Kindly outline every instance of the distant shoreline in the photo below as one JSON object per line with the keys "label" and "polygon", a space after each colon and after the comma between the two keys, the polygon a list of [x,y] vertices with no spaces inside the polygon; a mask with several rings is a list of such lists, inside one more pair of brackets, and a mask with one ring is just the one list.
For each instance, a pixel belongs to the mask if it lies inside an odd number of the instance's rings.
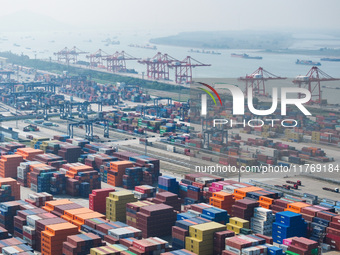
{"label": "distant shoreline", "polygon": [[322,56],[329,57],[340,57],[340,49],[338,50],[334,49],[330,49],[308,50],[283,49],[281,50],[260,50],[259,52],[265,53],[282,54],[295,54],[304,55],[315,56],[319,56],[324,57]]}

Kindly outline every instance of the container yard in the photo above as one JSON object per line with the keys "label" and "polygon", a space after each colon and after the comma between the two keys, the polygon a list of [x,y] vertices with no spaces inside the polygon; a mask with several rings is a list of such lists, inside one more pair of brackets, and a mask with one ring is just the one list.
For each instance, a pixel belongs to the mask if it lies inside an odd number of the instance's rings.
{"label": "container yard", "polygon": [[[311,64],[318,63],[316,57],[323,59],[337,59],[336,37],[328,46],[327,39],[307,41],[319,50],[301,49],[303,35],[264,35],[238,38],[237,31],[229,38],[216,35],[197,36],[194,32],[184,44],[175,36],[155,38],[152,29],[146,31],[131,27],[133,32],[118,32],[113,26],[125,25],[126,16],[120,22],[112,20],[124,12],[111,2],[110,6],[101,5],[101,18],[94,13],[83,22],[102,22],[101,27],[88,38],[85,29],[71,32],[61,40],[64,29],[55,33],[52,22],[45,22],[51,28],[50,35],[31,35],[2,32],[0,38],[3,49],[0,56],[0,254],[9,255],[257,255],[340,255],[340,106],[334,98],[339,94],[337,84],[339,80],[337,60],[309,66],[295,64],[296,59],[310,59]],[[146,19],[156,15],[145,10],[144,5],[136,6]],[[56,13],[67,16],[65,10],[57,12],[59,3],[52,7]],[[144,23],[133,19],[135,14],[131,13],[128,23]],[[152,20],[151,24],[160,23],[165,36],[167,28],[158,21]],[[111,24],[112,32],[103,28],[104,23]],[[115,15],[106,15],[107,10],[115,10]],[[259,57],[232,58],[239,55]],[[188,30],[183,18],[182,30]],[[253,12],[261,16],[256,5]],[[40,42],[39,49],[31,45]],[[171,16],[172,24],[178,22]]]}

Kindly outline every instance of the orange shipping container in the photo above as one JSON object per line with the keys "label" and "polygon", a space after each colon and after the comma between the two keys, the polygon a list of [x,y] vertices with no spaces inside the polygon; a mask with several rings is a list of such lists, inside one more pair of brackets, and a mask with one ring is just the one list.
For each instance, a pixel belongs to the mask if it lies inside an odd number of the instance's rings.
{"label": "orange shipping container", "polygon": [[262,190],[264,189],[257,187],[252,186],[248,187],[237,189],[234,190],[234,194],[236,194],[241,195],[245,197],[248,192],[253,192],[261,190]]}
{"label": "orange shipping container", "polygon": [[49,212],[53,211],[55,206],[69,204],[70,204],[74,203],[67,199],[60,199],[62,200],[58,200],[45,202],[45,206],[41,207],[45,210]]}
{"label": "orange shipping container", "polygon": [[287,209],[286,210],[298,213],[300,213],[302,208],[311,206],[312,205],[302,202],[295,202],[297,203],[292,203],[287,205]]}

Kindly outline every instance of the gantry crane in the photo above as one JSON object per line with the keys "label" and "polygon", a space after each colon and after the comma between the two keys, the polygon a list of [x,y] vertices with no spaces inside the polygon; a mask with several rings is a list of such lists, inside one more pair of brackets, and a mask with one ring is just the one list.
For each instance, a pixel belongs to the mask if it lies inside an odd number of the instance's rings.
{"label": "gantry crane", "polygon": [[261,96],[266,96],[265,82],[269,80],[279,80],[286,79],[286,77],[281,77],[273,74],[267,71],[261,67],[260,67],[251,74],[244,77],[240,77],[239,80],[244,81],[246,85],[245,88],[245,92],[247,95],[248,87],[252,87],[253,93],[253,94]]}
{"label": "gantry crane", "polygon": [[139,62],[139,63],[148,65],[147,66],[147,77],[152,79],[159,80],[169,80],[169,67],[171,63],[176,62],[181,62],[172,57],[167,54],[163,54],[159,51],[153,58],[149,58],[137,61]]}
{"label": "gantry crane", "polygon": [[[324,72],[314,65],[308,72],[305,76],[297,76],[293,81],[293,83],[298,85],[300,87],[305,88],[309,90],[311,94],[311,99],[308,103],[313,103],[320,104],[322,100],[321,87],[321,82],[328,81],[333,81],[340,80],[340,79],[336,78],[334,78]],[[303,97],[301,96],[303,95],[299,94],[299,98]]]}
{"label": "gantry crane", "polygon": [[186,83],[192,83],[192,68],[200,66],[212,66],[209,64],[204,64],[194,59],[189,56],[188,55],[185,59],[179,62],[173,62],[169,65],[172,69],[173,66],[175,69],[175,80],[177,84]]}
{"label": "gantry crane", "polygon": [[75,45],[73,48],[69,49],[66,47],[60,51],[53,54],[57,56],[58,63],[59,62],[65,61],[68,64],[72,61],[74,64],[75,62],[76,64],[78,55],[83,54],[89,53],[79,50]]}
{"label": "gantry crane", "polygon": [[117,51],[112,55],[108,56],[105,58],[107,62],[107,70],[113,72],[126,72],[126,60],[139,60],[139,58],[134,57],[128,54],[124,51],[119,52]]}
{"label": "gantry crane", "polygon": [[90,68],[97,67],[99,65],[101,65],[102,66],[104,61],[105,61],[108,56],[109,58],[109,54],[100,49],[94,53],[86,56],[90,61]]}

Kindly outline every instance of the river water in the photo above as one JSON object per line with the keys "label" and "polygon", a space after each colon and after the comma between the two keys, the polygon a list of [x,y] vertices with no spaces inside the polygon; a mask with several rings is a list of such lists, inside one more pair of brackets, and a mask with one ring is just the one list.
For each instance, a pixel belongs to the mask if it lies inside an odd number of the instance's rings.
{"label": "river water", "polygon": [[[193,69],[193,74],[194,78],[237,78],[253,72],[260,66],[272,73],[279,76],[292,78],[298,75],[306,75],[311,66],[301,65],[294,64],[297,59],[320,61],[321,56],[310,56],[291,54],[282,54],[266,53],[253,50],[217,50],[222,55],[215,55],[187,52],[191,49],[187,47],[181,47],[161,45],[157,45],[157,50],[129,47],[128,44],[147,44],[150,38],[157,37],[157,35],[149,34],[145,34],[141,32],[128,33],[122,32],[115,33],[111,32],[86,31],[77,32],[23,33],[14,33],[0,34],[0,47],[1,51],[11,51],[19,54],[24,53],[32,58],[45,59],[57,59],[53,53],[63,49],[66,45],[69,49],[76,45],[80,50],[93,53],[99,49],[99,48],[110,54],[123,50],[133,56],[141,58],[153,57],[158,52],[166,53],[175,58],[181,60],[189,55],[193,58],[203,63],[212,64],[208,67],[197,67]],[[319,68],[333,77],[340,77],[340,62],[328,62],[322,61],[322,66]],[[340,90],[326,88],[322,88],[323,98],[327,98],[330,103],[337,103],[339,100]],[[300,42],[297,48],[303,48],[303,43],[309,48],[314,45],[314,48],[322,46],[327,47],[330,42],[334,47],[334,39],[328,42],[323,39],[321,46],[319,41],[309,41]],[[262,60],[234,58],[229,55],[232,53],[246,53],[250,55],[263,56]],[[146,66],[138,63],[137,61],[127,61],[127,68],[131,69],[133,68],[140,73],[146,71]],[[112,45],[106,46],[103,40],[107,38],[120,41],[120,45]],[[339,82],[325,83],[321,85],[340,87],[340,80]],[[78,60],[87,60],[85,54],[79,56]],[[174,71],[172,69],[170,79],[174,79]],[[287,86],[293,85],[287,79]]]}

